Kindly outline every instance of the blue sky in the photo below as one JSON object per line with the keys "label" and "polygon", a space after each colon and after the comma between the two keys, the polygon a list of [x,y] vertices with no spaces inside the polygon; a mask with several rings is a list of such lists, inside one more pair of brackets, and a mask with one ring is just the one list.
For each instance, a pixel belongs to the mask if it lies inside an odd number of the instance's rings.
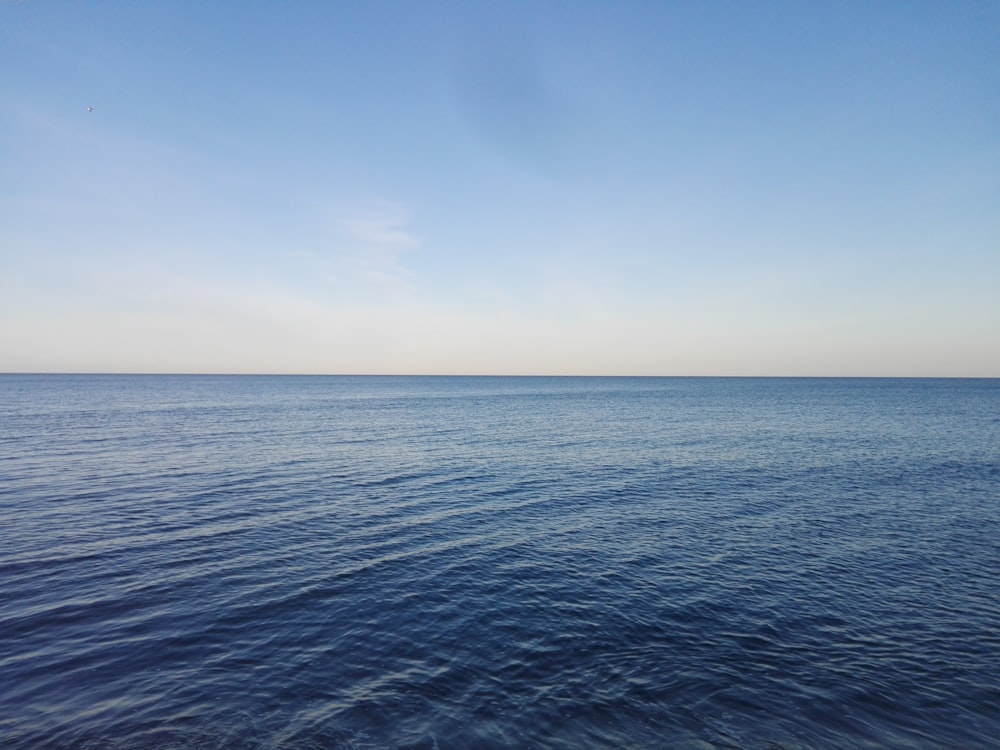
{"label": "blue sky", "polygon": [[995,2],[305,2],[81,2],[0,1],[0,371],[1000,376],[1000,5]]}

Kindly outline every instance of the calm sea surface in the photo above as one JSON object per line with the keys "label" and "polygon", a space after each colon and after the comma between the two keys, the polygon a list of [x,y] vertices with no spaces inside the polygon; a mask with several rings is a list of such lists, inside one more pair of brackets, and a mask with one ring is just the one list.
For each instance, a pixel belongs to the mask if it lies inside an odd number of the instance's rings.
{"label": "calm sea surface", "polygon": [[130,376],[32,376],[0,375],[0,746],[6,749],[537,748],[988,748],[1000,746],[1000,380],[925,380]]}

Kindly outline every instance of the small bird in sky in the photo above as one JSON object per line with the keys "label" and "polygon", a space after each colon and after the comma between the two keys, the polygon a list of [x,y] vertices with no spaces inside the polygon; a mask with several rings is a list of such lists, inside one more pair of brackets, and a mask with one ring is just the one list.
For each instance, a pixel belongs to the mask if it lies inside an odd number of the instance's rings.
{"label": "small bird in sky", "polygon": [[93,112],[93,107],[89,106],[87,108],[87,112]]}

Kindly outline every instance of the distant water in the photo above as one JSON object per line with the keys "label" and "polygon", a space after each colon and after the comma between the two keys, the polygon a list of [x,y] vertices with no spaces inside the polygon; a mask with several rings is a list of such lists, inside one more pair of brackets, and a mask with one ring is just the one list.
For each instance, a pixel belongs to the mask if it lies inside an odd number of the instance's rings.
{"label": "distant water", "polygon": [[1000,745],[1000,380],[948,380],[61,376],[6,376],[0,382],[0,747],[13,749],[658,748],[785,750],[809,748],[991,748]]}

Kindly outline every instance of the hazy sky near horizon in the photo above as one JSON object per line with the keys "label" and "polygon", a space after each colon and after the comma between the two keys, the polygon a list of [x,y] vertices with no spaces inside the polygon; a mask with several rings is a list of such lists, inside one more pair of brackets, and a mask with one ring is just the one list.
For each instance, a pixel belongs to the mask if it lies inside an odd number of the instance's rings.
{"label": "hazy sky near horizon", "polygon": [[0,1],[0,371],[41,371],[733,375],[1000,375],[1000,2],[449,2],[136,2]]}

